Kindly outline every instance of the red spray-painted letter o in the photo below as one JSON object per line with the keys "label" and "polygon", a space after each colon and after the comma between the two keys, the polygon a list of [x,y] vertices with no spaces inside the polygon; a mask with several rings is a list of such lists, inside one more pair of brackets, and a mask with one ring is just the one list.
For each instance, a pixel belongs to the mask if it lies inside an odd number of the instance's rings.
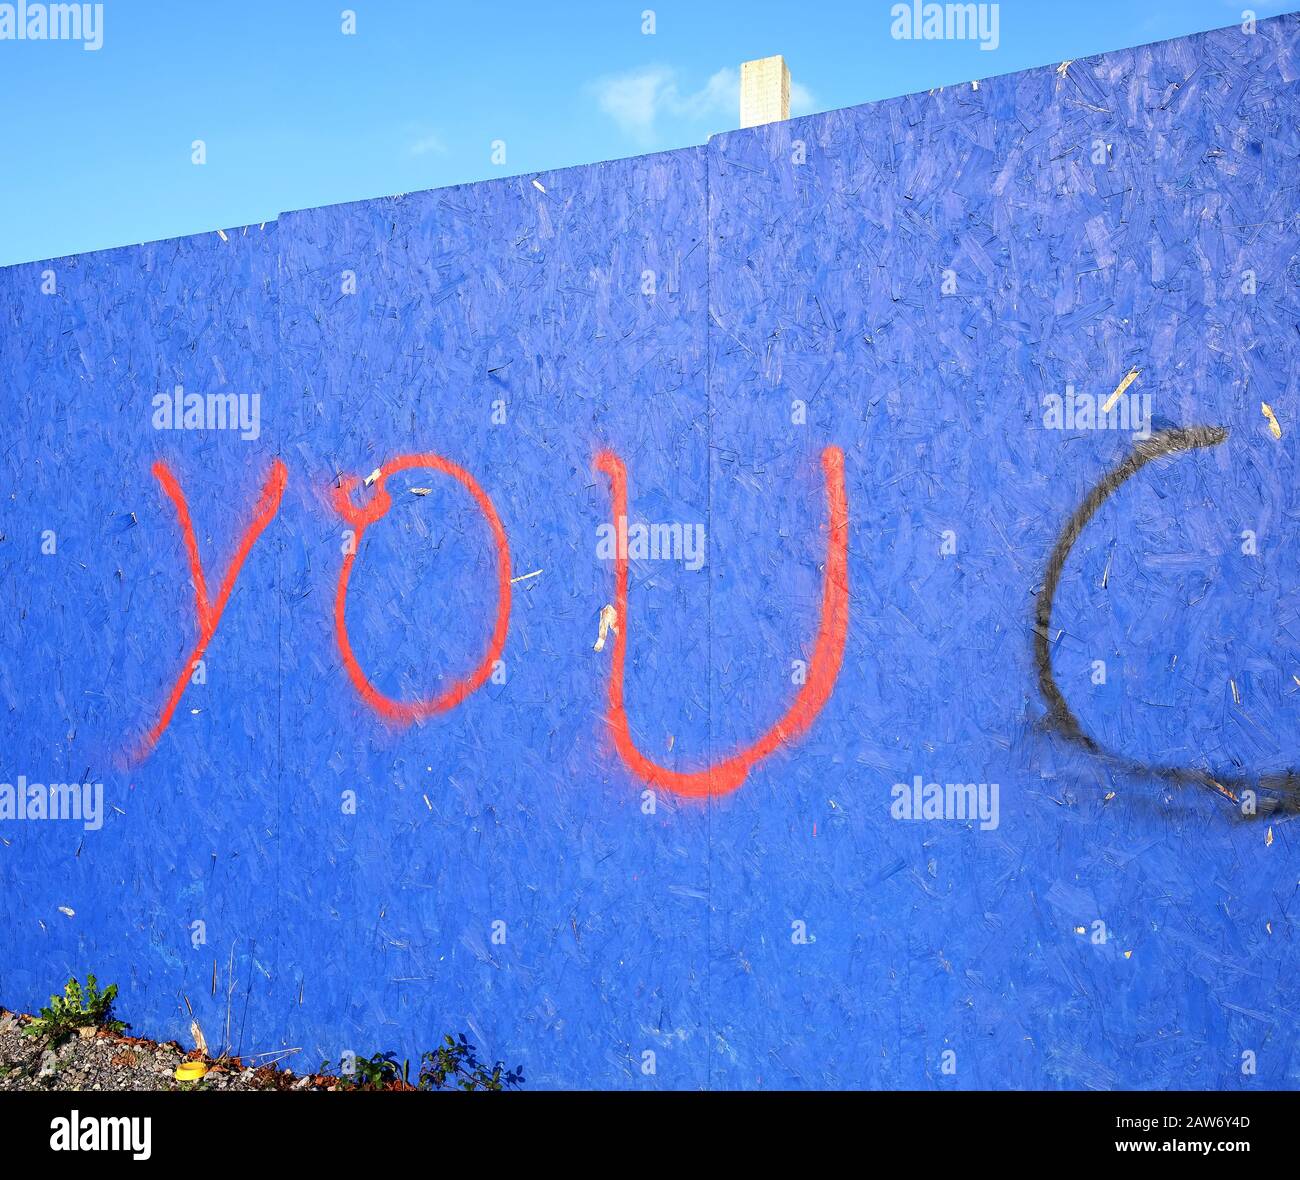
{"label": "red spray-painted letter o", "polygon": [[[511,569],[508,540],[494,505],[477,481],[465,469],[434,453],[397,456],[383,465],[375,482],[371,499],[363,508],[354,505],[350,494],[361,481],[351,476],[332,492],[332,505],[355,530],[355,545],[345,554],[338,581],[334,610],[336,637],[343,660],[352,683],[367,705],[392,722],[407,723],[453,709],[486,682],[504,649],[511,606]],[[497,608],[494,626],[486,653],[474,670],[439,694],[421,701],[400,701],[387,696],[374,687],[358,663],[350,643],[345,618],[349,582],[364,530],[387,514],[392,502],[384,484],[390,475],[414,468],[435,470],[454,479],[468,491],[489,525],[497,555]]]}

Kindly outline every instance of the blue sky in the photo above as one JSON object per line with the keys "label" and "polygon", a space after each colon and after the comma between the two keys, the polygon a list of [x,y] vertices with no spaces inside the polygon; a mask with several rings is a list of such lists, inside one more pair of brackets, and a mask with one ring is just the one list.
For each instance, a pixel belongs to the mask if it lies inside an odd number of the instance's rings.
{"label": "blue sky", "polygon": [[[286,210],[576,164],[696,143],[737,124],[737,66],[746,59],[782,52],[793,73],[796,114],[841,107],[1237,23],[1247,6],[1265,17],[1300,7],[1287,0],[1000,0],[997,49],[981,49],[978,41],[901,41],[891,37],[891,0],[460,0],[103,0],[103,47],[92,52],[71,41],[0,40],[0,265],[267,220]],[[194,165],[190,145],[199,138],[206,144],[207,164]],[[344,9],[355,11],[355,34],[342,32]],[[505,141],[505,164],[492,162],[494,140]],[[645,10],[654,10],[654,34],[642,33]]]}

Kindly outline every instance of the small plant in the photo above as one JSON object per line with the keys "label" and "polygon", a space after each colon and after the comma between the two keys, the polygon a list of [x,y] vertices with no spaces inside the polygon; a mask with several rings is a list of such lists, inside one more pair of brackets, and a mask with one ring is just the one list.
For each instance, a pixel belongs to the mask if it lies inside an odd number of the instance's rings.
{"label": "small plant", "polygon": [[[509,1071],[500,1061],[489,1067],[480,1062],[474,1045],[462,1034],[458,1038],[448,1035],[437,1049],[423,1054],[416,1090],[426,1091],[454,1089],[468,1091],[501,1091],[520,1088],[524,1081],[522,1067]],[[347,1090],[387,1090],[410,1087],[409,1062],[399,1062],[392,1052],[357,1058],[352,1074],[338,1076],[339,1089]],[[334,1076],[331,1061],[322,1062],[319,1074]]]}
{"label": "small plant", "polygon": [[[354,1071],[350,1074],[339,1074],[338,1081],[341,1089],[388,1090],[398,1083],[409,1085],[409,1062],[404,1062],[399,1066],[394,1053],[376,1053],[370,1057],[358,1057],[355,1061]],[[322,1063],[319,1073],[332,1076],[332,1064],[327,1060]]]}
{"label": "small plant", "polygon": [[466,1091],[488,1090],[500,1091],[520,1088],[524,1080],[522,1067],[508,1071],[500,1061],[489,1068],[478,1059],[475,1048],[462,1033],[457,1039],[448,1034],[438,1049],[423,1054],[418,1089],[425,1090],[459,1089]]}
{"label": "small plant", "polygon": [[112,1018],[112,1006],[118,991],[116,983],[100,992],[95,974],[88,974],[84,992],[76,977],[69,978],[62,996],[52,995],[48,1006],[42,1008],[39,1016],[31,1021],[23,1031],[24,1035],[45,1039],[52,1045],[58,1045],[82,1028],[104,1028],[113,1032],[120,1032],[130,1026]]}

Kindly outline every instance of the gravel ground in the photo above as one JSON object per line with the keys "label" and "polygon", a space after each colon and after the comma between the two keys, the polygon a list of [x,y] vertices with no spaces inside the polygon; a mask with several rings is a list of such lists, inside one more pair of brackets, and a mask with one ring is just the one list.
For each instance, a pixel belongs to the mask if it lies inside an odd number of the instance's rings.
{"label": "gravel ground", "polygon": [[258,1090],[335,1089],[335,1078],[302,1076],[270,1066],[248,1067],[236,1059],[218,1063],[209,1061],[210,1071],[198,1082],[179,1083],[172,1074],[182,1061],[200,1059],[199,1053],[187,1051],[175,1042],[161,1043],[89,1029],[52,1049],[35,1038],[22,1035],[22,1029],[32,1018],[0,1008],[0,1090],[135,1091],[196,1089],[217,1090]]}

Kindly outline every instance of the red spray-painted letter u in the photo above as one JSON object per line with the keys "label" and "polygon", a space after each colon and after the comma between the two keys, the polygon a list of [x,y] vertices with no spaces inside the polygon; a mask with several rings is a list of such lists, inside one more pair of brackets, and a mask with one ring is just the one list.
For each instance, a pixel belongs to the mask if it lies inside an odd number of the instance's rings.
{"label": "red spray-painted letter u", "polygon": [[[843,452],[837,447],[826,447],[822,455],[828,514],[828,533],[820,621],[806,682],[784,715],[754,743],[718,763],[693,771],[675,771],[657,764],[642,754],[633,740],[624,699],[624,677],[628,623],[628,557],[621,547],[616,557],[615,618],[616,632],[608,692],[608,722],[617,752],[630,770],[648,786],[660,786],[683,796],[705,797],[725,795],[741,786],[755,765],[808,730],[830,697],[841,667],[848,629],[849,599],[847,549],[848,515]],[[613,521],[626,520],[628,511],[627,471],[623,462],[616,453],[608,450],[598,453],[594,464],[610,481]]]}

